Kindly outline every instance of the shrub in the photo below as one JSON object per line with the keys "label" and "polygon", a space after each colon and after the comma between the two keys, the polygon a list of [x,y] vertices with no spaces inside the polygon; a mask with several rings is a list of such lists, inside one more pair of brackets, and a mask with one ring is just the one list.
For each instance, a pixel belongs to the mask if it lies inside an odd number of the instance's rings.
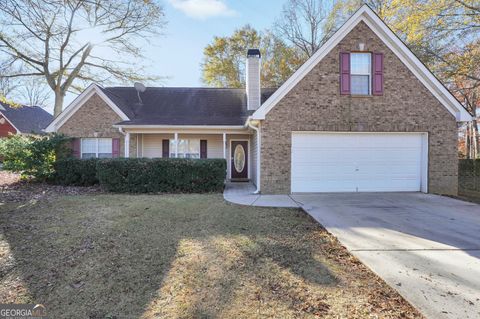
{"label": "shrub", "polygon": [[118,159],[108,159],[97,162],[97,175],[101,186],[109,191],[118,192],[146,193],[153,192],[164,192],[173,193],[177,192],[188,193],[222,192],[226,175],[226,161],[223,159],[182,159],[164,158],[152,159],[120,158]]}
{"label": "shrub", "polygon": [[0,157],[3,163],[3,169],[16,172],[21,172],[26,170],[26,163],[25,159],[31,156],[31,152],[29,147],[32,142],[31,138],[27,136],[21,135],[13,135],[6,138],[0,138]]}
{"label": "shrub", "polygon": [[3,169],[22,173],[22,177],[33,176],[35,179],[43,181],[51,179],[54,173],[54,169],[53,165],[58,158],[62,158],[68,156],[71,152],[67,146],[70,139],[60,134],[51,134],[43,136],[21,135],[13,135],[0,140],[0,157],[3,158]]}
{"label": "shrub", "polygon": [[54,183],[62,185],[85,186],[91,186],[99,183],[97,176],[96,165],[99,160],[94,158],[90,159],[67,158],[56,161],[54,165],[55,173],[53,180]]}
{"label": "shrub", "polygon": [[480,166],[480,165],[476,164],[476,160],[472,159],[460,159],[459,162],[459,176],[474,176],[476,172],[476,166]]}

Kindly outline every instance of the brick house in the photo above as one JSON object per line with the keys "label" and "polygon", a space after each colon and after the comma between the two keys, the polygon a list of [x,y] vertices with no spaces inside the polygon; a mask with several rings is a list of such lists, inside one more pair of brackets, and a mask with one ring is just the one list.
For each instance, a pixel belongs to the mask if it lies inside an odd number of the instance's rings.
{"label": "brick house", "polygon": [[234,181],[250,180],[257,186],[257,192],[269,193],[390,191],[417,191],[448,194],[457,194],[457,122],[470,120],[471,116],[464,108],[368,6],[363,6],[307,61],[279,89],[260,89],[261,56],[259,50],[249,50],[247,56],[246,89],[180,88],[129,88],[121,87],[105,88],[92,84],[48,126],[47,130],[61,132],[76,138],[74,150],[77,157],[175,157],[228,159],[228,179]]}

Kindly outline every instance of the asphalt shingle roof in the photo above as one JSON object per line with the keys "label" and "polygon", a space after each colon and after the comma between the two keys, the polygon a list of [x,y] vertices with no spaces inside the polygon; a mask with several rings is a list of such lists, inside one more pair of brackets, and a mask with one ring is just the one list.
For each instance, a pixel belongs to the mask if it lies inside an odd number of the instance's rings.
{"label": "asphalt shingle roof", "polygon": [[[139,94],[143,102],[140,105],[136,89],[132,87],[110,87],[101,89],[131,120],[118,123],[128,125],[243,125],[246,119],[252,112],[247,110],[245,89],[219,88],[187,88],[165,87],[148,87],[145,92]],[[277,89],[262,89],[262,104]]]}
{"label": "asphalt shingle roof", "polygon": [[37,133],[35,134],[43,133],[42,130],[46,128],[50,123],[53,119],[53,116],[42,108],[37,106],[11,106],[7,104],[0,102],[0,112],[22,133]]}

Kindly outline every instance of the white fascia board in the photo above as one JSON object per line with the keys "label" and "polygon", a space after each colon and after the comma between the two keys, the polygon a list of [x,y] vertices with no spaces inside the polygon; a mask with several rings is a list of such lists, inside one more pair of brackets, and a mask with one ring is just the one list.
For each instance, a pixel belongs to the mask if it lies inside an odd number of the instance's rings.
{"label": "white fascia board", "polygon": [[424,85],[455,117],[457,121],[468,121],[472,120],[472,117],[462,105],[445,87],[433,74],[393,32],[373,11],[372,14],[366,15],[364,19],[362,19],[370,28],[396,55]]}
{"label": "white fascia board", "polygon": [[293,75],[288,78],[286,82],[265,101],[258,110],[253,113],[251,117],[254,120],[264,120],[267,113],[290,91],[326,56],[356,25],[360,21],[359,19],[364,10],[362,7],[342,25],[340,29],[315,52]]}
{"label": "white fascia board", "polygon": [[171,129],[234,129],[236,130],[245,128],[245,126],[239,125],[235,126],[217,125],[132,125],[116,124],[112,126],[115,127],[120,127],[125,129],[148,128]]}
{"label": "white fascia board", "polygon": [[100,96],[111,109],[124,121],[129,120],[128,116],[112,101],[106,96],[102,90],[96,84],[92,84],[79,95],[63,110],[61,114],[56,117],[47,127],[45,130],[47,132],[55,132],[74,114],[81,108],[88,99],[96,93]]}
{"label": "white fascia board", "polygon": [[8,118],[1,112],[0,111],[0,116],[1,114],[3,118],[17,131],[17,134],[21,134],[22,133]]}
{"label": "white fascia board", "polygon": [[355,14],[350,17],[334,35],[310,58],[252,115],[252,119],[260,120],[264,120],[267,113],[315,67],[359,22],[364,21],[375,34],[387,45],[427,88],[458,121],[471,121],[472,117],[461,104],[423,64],[371,9],[367,5],[363,5]]}

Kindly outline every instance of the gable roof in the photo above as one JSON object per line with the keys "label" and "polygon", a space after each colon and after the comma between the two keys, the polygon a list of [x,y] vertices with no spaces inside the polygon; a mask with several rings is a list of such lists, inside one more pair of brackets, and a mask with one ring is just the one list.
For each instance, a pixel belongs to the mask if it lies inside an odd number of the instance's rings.
{"label": "gable roof", "polygon": [[[48,126],[47,131],[55,131],[60,127],[96,92],[123,120],[118,123],[111,123],[121,126],[161,125],[184,126],[200,125],[205,126],[243,126],[246,120],[253,112],[247,110],[247,105],[245,89],[229,88],[192,88],[170,87],[147,87],[145,92],[139,93],[143,103],[139,103],[138,94],[134,87],[111,87],[103,88],[93,83],[81,94]],[[262,89],[261,102],[266,101],[276,89]]]}
{"label": "gable roof", "polygon": [[324,43],[290,78],[257,110],[253,114],[251,118],[255,120],[263,120],[268,112],[314,68],[357,24],[363,21],[397,56],[408,68],[458,121],[470,121],[473,117],[463,106],[446,88],[432,73],[393,32],[368,5],[364,4],[361,8],[354,13],[329,40]]}
{"label": "gable roof", "polygon": [[19,133],[33,133],[38,134],[43,133],[43,131],[53,119],[53,116],[42,108],[37,106],[17,106],[13,107],[7,104],[0,102],[0,113],[16,128]]}
{"label": "gable roof", "polygon": [[[139,94],[143,104],[139,103],[137,92],[134,87],[110,87],[102,90],[124,110],[128,109],[133,113],[129,120],[117,124],[124,126],[131,125],[213,125],[217,126],[244,125],[246,120],[253,112],[247,110],[247,102],[245,89],[233,88],[192,88],[170,87],[148,87],[145,92]],[[262,89],[262,98],[263,102],[273,93],[275,89]]]}
{"label": "gable roof", "polygon": [[54,132],[60,127],[94,94],[98,94],[115,113],[123,120],[128,120],[129,118],[122,110],[119,106],[110,99],[99,86],[95,84],[91,84],[79,95],[49,124],[45,130],[47,132]]}

